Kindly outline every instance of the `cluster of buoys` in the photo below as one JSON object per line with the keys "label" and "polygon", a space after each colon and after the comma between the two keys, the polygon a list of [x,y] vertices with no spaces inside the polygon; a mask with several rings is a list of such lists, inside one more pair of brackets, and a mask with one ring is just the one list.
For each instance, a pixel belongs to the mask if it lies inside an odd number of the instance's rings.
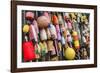
{"label": "cluster of buoys", "polygon": [[87,59],[88,59],[90,55],[89,56],[90,46],[90,40],[89,21],[89,14],[87,13],[82,13],[60,12],[56,12],[38,11],[23,11],[22,14],[22,40],[22,52],[23,56],[22,58],[23,62],[27,62],[34,61],[32,62],[39,61],[49,61],[70,60]]}

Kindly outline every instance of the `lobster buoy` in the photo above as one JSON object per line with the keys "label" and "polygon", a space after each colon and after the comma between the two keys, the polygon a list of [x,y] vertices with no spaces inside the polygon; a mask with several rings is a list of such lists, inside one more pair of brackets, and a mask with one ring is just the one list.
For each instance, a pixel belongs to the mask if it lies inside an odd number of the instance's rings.
{"label": "lobster buoy", "polygon": [[65,39],[62,35],[61,40],[62,45],[65,45],[66,41],[65,43]]}
{"label": "lobster buoy", "polygon": [[76,54],[73,48],[68,47],[67,49],[66,47],[65,54],[65,58],[69,60],[73,60],[75,58],[75,54]]}
{"label": "lobster buoy", "polygon": [[40,48],[39,44],[35,44],[35,47],[36,59],[39,59],[40,57],[41,52],[41,48]]}
{"label": "lobster buoy", "polygon": [[34,25],[35,30],[37,34],[39,34],[39,30],[37,21],[35,19],[32,24]]}
{"label": "lobster buoy", "polygon": [[44,48],[43,47],[43,52],[44,50],[46,54],[48,52],[47,48],[47,44],[44,40],[43,44]]}
{"label": "lobster buoy", "polygon": [[38,42],[38,38],[36,33],[34,25],[30,25],[30,29],[29,34],[30,40],[33,40],[34,38],[35,42]]}
{"label": "lobster buoy", "polygon": [[69,20],[67,23],[68,28],[71,29],[72,29],[72,24]]}
{"label": "lobster buoy", "polygon": [[49,28],[46,29],[47,39],[50,39],[51,38],[51,34]]}
{"label": "lobster buoy", "polygon": [[67,32],[66,29],[64,25],[61,25],[61,30],[62,36],[64,36],[65,40],[67,36]]}
{"label": "lobster buoy", "polygon": [[53,24],[49,24],[49,27],[48,25],[51,35],[51,36],[53,39],[57,39],[57,34],[55,26]]}
{"label": "lobster buoy", "polygon": [[48,51],[52,52],[51,53],[51,55],[55,55],[56,53],[54,45],[52,40],[48,40],[47,43],[47,47]]}
{"label": "lobster buoy", "polygon": [[81,55],[83,59],[88,59],[88,53],[86,49],[87,48],[82,48],[82,54]]}
{"label": "lobster buoy", "polygon": [[50,25],[50,20],[45,16],[41,16],[37,18],[38,26],[40,28],[44,28],[48,27],[49,23]]}
{"label": "lobster buoy", "polygon": [[72,42],[72,38],[70,33],[67,29],[67,42]]}
{"label": "lobster buoy", "polygon": [[47,35],[45,29],[41,29],[40,32],[40,38],[42,41],[47,40]]}
{"label": "lobster buoy", "polygon": [[59,24],[58,19],[56,15],[53,15],[52,17],[52,21],[54,25],[55,25]]}
{"label": "lobster buoy", "polygon": [[35,49],[32,43],[32,41],[27,41],[26,43],[26,41],[22,43],[23,53],[24,61],[30,61],[35,59],[36,58],[35,53]]}
{"label": "lobster buoy", "polygon": [[39,43],[41,50],[41,55],[44,56],[46,55],[47,51],[47,45],[44,41],[43,43],[41,42]]}
{"label": "lobster buoy", "polygon": [[70,18],[69,13],[64,13],[64,18],[65,20],[69,18]]}
{"label": "lobster buoy", "polygon": [[74,42],[74,47],[77,49],[81,48],[80,47],[79,40],[77,32],[73,30],[72,33],[73,38]]}
{"label": "lobster buoy", "polygon": [[57,34],[57,39],[60,40],[61,40],[61,37],[59,25],[57,25],[55,26]]}
{"label": "lobster buoy", "polygon": [[48,12],[44,12],[43,15],[46,16],[50,21],[50,17]]}
{"label": "lobster buoy", "polygon": [[80,20],[82,15],[80,14],[82,13],[78,13],[77,16],[77,21],[78,23],[82,21]]}
{"label": "lobster buoy", "polygon": [[86,15],[82,15],[84,16],[81,16],[81,22],[85,22],[87,19]]}
{"label": "lobster buoy", "polygon": [[70,18],[69,20],[69,14],[67,17],[65,14],[65,19],[64,17],[66,25],[65,26],[69,29],[71,30],[72,28],[72,22]]}
{"label": "lobster buoy", "polygon": [[33,20],[34,18],[34,13],[32,12],[26,12],[25,16],[27,20]]}
{"label": "lobster buoy", "polygon": [[62,49],[62,47],[61,42],[58,42],[58,48],[60,52]]}
{"label": "lobster buoy", "polygon": [[58,14],[58,18],[59,24],[64,24],[64,22],[62,18],[61,14]]}
{"label": "lobster buoy", "polygon": [[27,33],[28,31],[29,33],[29,25],[27,24],[23,26],[23,32]]}
{"label": "lobster buoy", "polygon": [[76,19],[75,13],[70,13],[72,20],[75,19]]}

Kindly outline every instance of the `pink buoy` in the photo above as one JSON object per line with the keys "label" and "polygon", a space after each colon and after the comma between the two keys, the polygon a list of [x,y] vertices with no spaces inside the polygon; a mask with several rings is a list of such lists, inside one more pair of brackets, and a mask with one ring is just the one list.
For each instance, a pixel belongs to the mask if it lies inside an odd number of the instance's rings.
{"label": "pink buoy", "polygon": [[50,20],[45,16],[41,16],[37,18],[38,27],[42,29],[43,28],[47,28],[50,23]]}
{"label": "pink buoy", "polygon": [[34,19],[33,24],[37,35],[39,32],[38,24],[36,20],[35,21]]}
{"label": "pink buoy", "polygon": [[26,12],[25,16],[27,20],[28,19],[30,20],[34,19],[34,13],[32,12]]}
{"label": "pink buoy", "polygon": [[60,40],[61,40],[61,37],[59,25],[55,25],[56,30],[57,34],[57,39]]}
{"label": "pink buoy", "polygon": [[34,39],[37,43],[38,42],[38,38],[36,33],[34,25],[30,25],[29,37],[31,41],[32,40]]}
{"label": "pink buoy", "polygon": [[72,29],[72,25],[71,22],[68,22],[67,25],[69,29]]}
{"label": "pink buoy", "polygon": [[50,21],[50,17],[48,12],[44,12],[43,15],[46,16]]}

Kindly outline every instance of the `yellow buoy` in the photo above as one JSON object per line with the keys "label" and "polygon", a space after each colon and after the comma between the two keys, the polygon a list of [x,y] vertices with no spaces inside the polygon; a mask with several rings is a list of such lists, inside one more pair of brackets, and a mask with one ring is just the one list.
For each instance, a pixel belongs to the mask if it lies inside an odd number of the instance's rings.
{"label": "yellow buoy", "polygon": [[77,41],[74,41],[75,48],[81,45],[79,45],[79,40],[75,40]]}
{"label": "yellow buoy", "polygon": [[72,18],[72,19],[76,19],[75,13],[70,13],[70,14]]}
{"label": "yellow buoy", "polygon": [[73,48],[68,47],[65,51],[65,58],[69,60],[73,60],[75,58],[75,54],[76,54]]}
{"label": "yellow buoy", "polygon": [[23,32],[25,32],[25,33],[29,32],[29,24],[28,26],[27,24],[23,26]]}
{"label": "yellow buoy", "polygon": [[73,30],[72,36],[77,36],[79,34],[77,32]]}

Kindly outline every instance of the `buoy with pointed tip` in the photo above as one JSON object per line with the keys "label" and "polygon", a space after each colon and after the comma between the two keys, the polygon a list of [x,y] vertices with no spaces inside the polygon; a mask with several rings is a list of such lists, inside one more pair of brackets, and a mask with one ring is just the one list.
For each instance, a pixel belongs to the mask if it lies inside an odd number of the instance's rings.
{"label": "buoy with pointed tip", "polygon": [[53,15],[52,17],[52,21],[54,25],[55,25],[59,24],[58,19],[56,15]]}

